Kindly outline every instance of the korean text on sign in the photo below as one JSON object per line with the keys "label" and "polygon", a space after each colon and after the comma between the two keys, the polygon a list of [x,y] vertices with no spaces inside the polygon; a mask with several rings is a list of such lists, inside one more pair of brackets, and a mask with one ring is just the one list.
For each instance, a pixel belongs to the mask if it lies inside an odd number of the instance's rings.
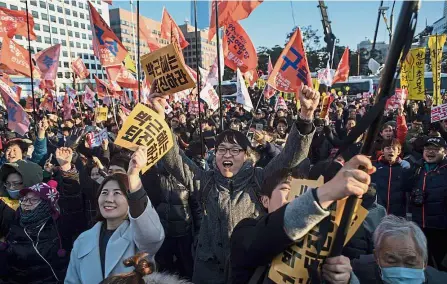
{"label": "korean text on sign", "polygon": [[436,106],[431,108],[431,120],[432,124],[434,122],[441,121],[447,119],[447,104],[441,104],[443,105]]}
{"label": "korean text on sign", "polygon": [[95,110],[95,118],[97,123],[107,120],[108,110],[108,108],[106,107],[97,107]]}
{"label": "korean text on sign", "polygon": [[189,73],[187,71],[185,66],[178,53],[178,51],[173,44],[161,48],[142,57],[141,61],[145,74],[152,84],[156,78],[157,85],[155,87],[157,92],[165,94],[172,94],[189,88],[193,88],[195,84]]}
{"label": "korean text on sign", "polygon": [[167,153],[173,146],[173,138],[170,130],[164,119],[155,112],[142,104],[138,104],[130,114],[122,128],[119,131],[115,144],[134,151],[140,146],[144,146],[148,147],[147,154],[148,159],[147,164],[142,170],[143,173],[151,167]]}

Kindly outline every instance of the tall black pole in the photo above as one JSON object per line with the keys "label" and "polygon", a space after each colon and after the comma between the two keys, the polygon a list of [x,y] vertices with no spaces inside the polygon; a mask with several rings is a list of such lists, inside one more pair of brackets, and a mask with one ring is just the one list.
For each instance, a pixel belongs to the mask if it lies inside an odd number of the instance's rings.
{"label": "tall black pole", "polygon": [[[438,98],[439,94],[437,93],[441,90],[438,91],[438,72],[437,74],[438,68],[438,35],[436,32],[435,39],[435,64],[436,70],[435,68],[433,73],[433,67],[432,70],[432,78],[435,78],[435,86],[434,90],[435,94],[434,98],[435,102],[433,105],[438,105]],[[440,72],[439,75],[440,76],[441,76]],[[435,74],[436,76],[436,77],[434,76]]]}
{"label": "tall black pole", "polygon": [[199,65],[199,62],[201,62],[201,53],[199,58],[199,47],[198,49],[199,41],[199,36],[197,20],[197,0],[194,0],[194,14],[195,36],[195,41],[196,63],[196,67],[197,93],[198,107],[199,107],[198,111],[199,117],[199,130],[201,142],[201,154],[205,153],[204,152],[204,145],[202,127],[202,122],[201,101],[200,95],[201,89],[201,81],[200,77],[201,77]]}
{"label": "tall black pole", "polygon": [[137,43],[137,59],[136,57],[137,65],[137,74],[138,88],[138,92],[139,102],[141,102],[141,93],[140,70],[141,66],[140,65],[140,26],[139,28],[140,22],[140,17],[139,4],[139,0],[137,0]]}
{"label": "tall black pole", "polygon": [[37,118],[35,102],[34,85],[32,58],[31,46],[30,39],[30,33],[29,18],[28,1],[25,1],[26,9],[26,14],[27,28],[27,32],[28,38],[27,36],[28,44],[29,60],[30,70],[31,88],[33,103],[33,108],[34,122],[36,125],[36,118]]}
{"label": "tall black pole", "polygon": [[[372,107],[375,111],[374,116],[370,117],[372,120],[366,133],[361,150],[361,153],[368,156],[372,156],[376,139],[381,127],[386,100],[394,93],[395,83],[400,74],[400,67],[398,67],[398,62],[400,58],[405,59],[411,44],[416,26],[419,7],[419,0],[417,1],[403,1],[401,10],[385,64],[379,83],[378,93],[375,99],[375,106]],[[358,199],[358,196],[350,196],[347,200],[344,208],[340,224],[333,241],[333,247],[329,256],[340,256],[343,248]],[[355,135],[356,129],[354,128],[348,137]],[[359,125],[365,121],[360,120]]]}
{"label": "tall black pole", "polygon": [[380,23],[381,9],[383,6],[383,0],[382,0],[380,4],[379,10],[378,11],[378,15],[376,25],[374,36],[374,37],[370,54],[370,58],[372,58],[374,59],[375,52],[375,48],[376,42],[378,31],[379,25]]}
{"label": "tall black pole", "polygon": [[219,31],[218,10],[218,1],[214,0],[215,10],[215,16],[216,36],[217,51],[218,75],[218,88],[219,100],[220,120],[220,131],[223,131],[224,129],[223,117],[222,100],[221,79],[221,75],[222,69],[221,71],[220,52],[220,47]]}

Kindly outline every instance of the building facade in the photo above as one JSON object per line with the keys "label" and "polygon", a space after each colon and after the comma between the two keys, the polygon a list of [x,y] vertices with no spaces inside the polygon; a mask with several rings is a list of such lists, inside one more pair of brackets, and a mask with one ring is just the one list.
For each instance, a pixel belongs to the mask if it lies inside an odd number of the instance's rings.
{"label": "building facade", "polygon": [[[198,30],[199,37],[198,41],[197,52],[199,53],[198,56],[199,67],[208,70],[213,63],[217,55],[216,45],[216,37],[214,37],[212,41],[208,41],[208,30],[206,29],[204,30]],[[197,68],[196,51],[196,44],[195,27],[187,23],[179,26],[189,44],[186,48],[183,49],[183,53],[186,64],[193,68]]]}
{"label": "building facade", "polygon": [[[13,1],[7,0],[0,0],[0,7],[5,7],[12,10],[26,10],[26,1],[28,1],[28,8],[34,19],[35,24],[34,29],[37,36],[36,40],[31,42],[31,53],[34,54],[53,45],[60,43],[61,49],[56,84],[58,90],[64,90],[66,84],[73,87],[73,72],[71,68],[71,62],[79,56],[83,61],[90,72],[90,76],[84,80],[76,79],[75,89],[83,91],[86,84],[94,84],[94,75],[97,75],[99,79],[105,78],[105,73],[102,68],[99,61],[95,57],[93,53],[92,38],[88,4],[86,0],[17,0]],[[90,0],[105,21],[109,24],[109,15],[108,4],[100,0]],[[22,94],[26,96],[31,93],[31,79],[19,76],[12,76],[12,80],[23,87]],[[28,42],[25,37],[15,36],[14,40],[21,45],[28,49]]]}

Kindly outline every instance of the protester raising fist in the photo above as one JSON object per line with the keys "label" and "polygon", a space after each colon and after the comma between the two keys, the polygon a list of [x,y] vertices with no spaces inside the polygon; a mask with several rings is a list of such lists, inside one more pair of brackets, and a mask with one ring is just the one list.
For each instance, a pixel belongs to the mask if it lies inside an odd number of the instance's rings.
{"label": "protester raising fist", "polygon": [[313,116],[314,112],[318,106],[320,98],[320,93],[317,91],[307,86],[303,85],[300,85],[302,86],[298,89],[298,93],[301,106],[300,117],[302,119],[311,121],[312,119],[313,121]]}

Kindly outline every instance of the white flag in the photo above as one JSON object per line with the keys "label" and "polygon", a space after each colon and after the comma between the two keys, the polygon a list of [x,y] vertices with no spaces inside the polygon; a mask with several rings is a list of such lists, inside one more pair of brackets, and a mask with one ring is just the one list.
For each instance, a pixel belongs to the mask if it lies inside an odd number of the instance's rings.
{"label": "white flag", "polygon": [[328,59],[327,65],[328,66],[324,69],[319,70],[317,73],[320,84],[323,84],[327,86],[331,86],[332,85],[333,77],[333,70],[330,69],[329,61]]}
{"label": "white flag", "polygon": [[[217,85],[218,85],[218,60],[217,55],[212,66],[210,66],[209,72],[207,76],[206,82],[212,85],[212,86]],[[220,45],[220,62],[221,76],[220,80],[222,81],[223,80],[224,66],[224,59],[223,54],[222,45]]]}
{"label": "white flag", "polygon": [[237,72],[237,95],[236,102],[242,104],[244,109],[248,111],[250,111],[254,108],[251,100],[243,77],[241,72],[238,67]]}
{"label": "white flag", "polygon": [[218,109],[219,107],[219,98],[216,92],[213,87],[209,83],[201,90],[200,94],[200,98],[206,102],[209,108],[213,110],[214,111]]}

